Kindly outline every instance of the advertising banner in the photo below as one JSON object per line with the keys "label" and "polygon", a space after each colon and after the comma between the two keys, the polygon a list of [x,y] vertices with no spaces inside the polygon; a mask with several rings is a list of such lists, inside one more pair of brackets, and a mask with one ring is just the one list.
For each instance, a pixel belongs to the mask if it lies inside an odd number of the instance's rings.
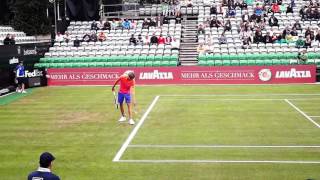
{"label": "advertising banner", "polygon": [[316,65],[293,65],[291,66],[236,66],[214,67],[201,67],[197,66],[187,67],[162,67],[126,68],[75,68],[53,69],[48,69],[47,75],[48,81],[48,85],[56,86],[65,85],[112,85],[116,79],[126,71],[131,70],[135,72],[136,76],[136,83],[141,85],[156,84],[275,84],[298,83],[316,83]]}

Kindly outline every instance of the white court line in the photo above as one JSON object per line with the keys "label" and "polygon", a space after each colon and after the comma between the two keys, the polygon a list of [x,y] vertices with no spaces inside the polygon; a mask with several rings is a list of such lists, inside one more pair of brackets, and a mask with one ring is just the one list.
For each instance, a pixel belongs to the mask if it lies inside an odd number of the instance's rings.
{"label": "white court line", "polygon": [[15,91],[1,96],[0,97],[0,98],[5,97],[14,93],[17,93]]}
{"label": "white court line", "polygon": [[274,164],[320,164],[320,161],[304,161],[300,160],[296,161],[292,160],[291,161],[287,161],[265,160],[119,160],[119,162],[134,163],[251,163]]}
{"label": "white court line", "polygon": [[[243,99],[239,98],[233,99],[218,99],[202,98],[172,98],[168,99],[162,99],[162,101],[173,101],[180,100],[185,101],[183,100],[190,101],[194,100],[201,101],[283,101],[284,99],[253,99]],[[306,100],[310,101],[314,101],[315,100],[320,101],[320,97],[319,99],[313,98],[301,98],[297,99],[287,99],[289,100],[302,101]]]}
{"label": "white court line", "polygon": [[199,96],[199,97],[203,96],[207,97],[208,96],[223,96],[221,97],[228,96],[319,96],[320,94],[203,94],[199,95],[198,93],[198,95],[194,94],[173,94],[169,95],[163,94],[165,95],[161,95],[159,96],[172,97],[182,97],[180,96],[184,97],[188,96],[188,97],[192,96],[190,97],[195,97]]}
{"label": "white court line", "polygon": [[307,115],[301,110],[287,99],[284,100],[291,106],[305,117],[311,122],[319,128],[320,128],[320,125],[313,120],[312,118]]}
{"label": "white court line", "polygon": [[132,131],[126,140],[123,144],[119,151],[117,153],[113,160],[113,162],[115,162],[119,161],[121,157],[134,137],[144,122],[146,118],[151,111],[153,107],[154,107],[160,96],[156,96],[151,104],[138,123]]}
{"label": "white court line", "polygon": [[320,148],[320,145],[129,145],[130,149],[131,147],[134,148]]}

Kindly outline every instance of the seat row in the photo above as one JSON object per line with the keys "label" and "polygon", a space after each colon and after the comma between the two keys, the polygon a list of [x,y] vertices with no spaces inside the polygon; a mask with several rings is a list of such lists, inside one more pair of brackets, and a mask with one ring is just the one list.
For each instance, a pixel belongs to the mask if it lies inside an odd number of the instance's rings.
{"label": "seat row", "polygon": [[[215,60],[253,60],[257,59],[262,60],[271,60],[276,59],[280,60],[285,59],[296,59],[298,54],[290,53],[274,53],[266,54],[262,53],[258,53],[254,54],[236,54],[238,55],[233,54],[229,54],[217,55],[218,54],[210,55],[202,55],[198,56],[198,60],[200,61]],[[320,53],[307,53],[308,60],[309,59],[320,59]]]}
{"label": "seat row", "polygon": [[37,68],[78,68],[97,67],[149,67],[172,66],[176,66],[178,65],[177,61],[142,61],[134,62],[136,61],[131,61],[127,62],[126,61],[122,62],[84,62],[64,63],[36,63],[35,66]]}
{"label": "seat row", "polygon": [[[268,60],[264,59],[265,60],[259,59],[255,60],[207,60],[209,61],[202,60],[198,62],[198,65],[203,66],[256,66],[262,66],[281,65],[288,65],[299,64],[299,61],[296,59],[283,59],[279,60],[279,59]],[[320,60],[318,59],[308,59],[306,63],[302,63],[305,64],[313,64],[320,65]]]}

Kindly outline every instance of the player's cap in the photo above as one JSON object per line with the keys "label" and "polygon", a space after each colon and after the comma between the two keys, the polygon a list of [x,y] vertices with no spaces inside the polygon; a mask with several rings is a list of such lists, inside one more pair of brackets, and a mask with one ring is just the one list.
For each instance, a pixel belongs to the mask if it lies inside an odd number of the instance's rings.
{"label": "player's cap", "polygon": [[48,152],[45,152],[41,154],[40,157],[40,161],[39,159],[40,166],[45,168],[50,167],[48,166],[52,163],[51,162],[55,160],[55,158],[52,154]]}

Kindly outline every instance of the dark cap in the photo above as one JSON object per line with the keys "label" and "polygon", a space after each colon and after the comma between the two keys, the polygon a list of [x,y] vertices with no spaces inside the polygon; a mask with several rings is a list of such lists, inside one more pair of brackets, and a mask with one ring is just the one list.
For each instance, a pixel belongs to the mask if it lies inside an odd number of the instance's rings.
{"label": "dark cap", "polygon": [[40,162],[40,167],[47,168],[48,168],[53,160],[55,160],[55,158],[52,154],[48,152],[45,152],[41,154],[40,157],[39,164]]}

